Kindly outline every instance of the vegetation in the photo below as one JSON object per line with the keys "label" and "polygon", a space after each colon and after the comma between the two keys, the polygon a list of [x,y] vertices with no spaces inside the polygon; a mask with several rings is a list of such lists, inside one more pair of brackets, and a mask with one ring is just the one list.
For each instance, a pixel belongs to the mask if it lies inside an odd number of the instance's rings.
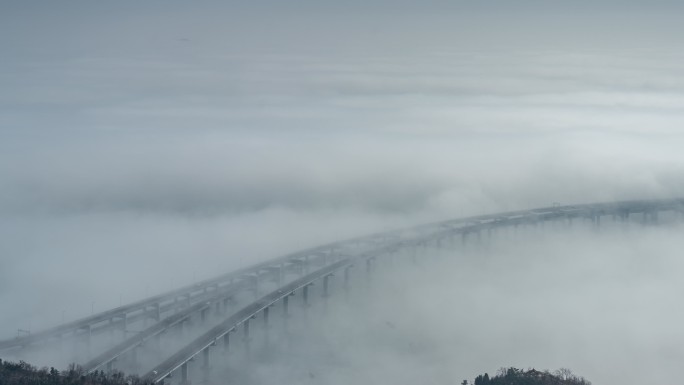
{"label": "vegetation", "polygon": [[23,361],[17,363],[0,360],[0,384],[5,385],[144,385],[146,383],[135,376],[126,376],[120,372],[115,372],[108,374],[100,371],[87,375],[85,375],[80,367],[72,364],[67,370],[61,372],[52,367],[48,369],[47,367],[39,369]]}
{"label": "vegetation", "polygon": [[[591,383],[582,377],[574,375],[569,369],[562,368],[552,373],[545,371],[538,371],[534,369],[525,370],[514,368],[501,368],[495,376],[491,377],[486,373],[475,378],[474,385],[591,385]],[[463,385],[468,383],[464,380]]]}

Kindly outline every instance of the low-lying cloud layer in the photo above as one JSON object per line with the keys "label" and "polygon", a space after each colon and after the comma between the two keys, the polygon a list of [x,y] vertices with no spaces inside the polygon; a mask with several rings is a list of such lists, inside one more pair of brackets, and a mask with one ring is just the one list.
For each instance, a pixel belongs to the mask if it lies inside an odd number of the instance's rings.
{"label": "low-lying cloud layer", "polygon": [[[76,2],[68,6],[12,4],[0,16],[0,45],[7,54],[0,63],[0,197],[0,339],[13,337],[18,328],[35,330],[86,315],[287,252],[342,238],[439,219],[564,203],[684,196],[684,159],[679,144],[684,142],[684,83],[676,3],[600,2],[537,7],[529,1],[516,6],[433,2],[420,8],[406,2],[339,5],[299,2],[288,8],[267,2],[249,6],[207,4],[191,9],[182,4],[98,5]],[[470,362],[473,373],[506,365],[508,354]],[[616,329],[614,338],[650,327],[647,319],[640,329]],[[528,264],[540,255],[532,253],[509,257]],[[565,357],[582,354],[586,347],[573,347]],[[599,311],[599,324],[615,320]],[[593,358],[584,363],[567,358],[590,371]],[[547,347],[556,352],[560,339]],[[548,367],[571,365],[553,362]]]}

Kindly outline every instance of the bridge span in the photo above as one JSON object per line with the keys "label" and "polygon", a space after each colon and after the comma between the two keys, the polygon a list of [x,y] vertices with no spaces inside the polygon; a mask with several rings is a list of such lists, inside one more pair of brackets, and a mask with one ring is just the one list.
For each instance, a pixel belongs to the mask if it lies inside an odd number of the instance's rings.
{"label": "bridge span", "polygon": [[[303,304],[308,304],[310,286],[320,281],[324,297],[330,295],[330,281],[335,274],[342,277],[343,287],[349,287],[352,266],[370,273],[374,261],[402,250],[410,250],[415,254],[420,247],[431,246],[439,247],[444,243],[467,242],[470,237],[480,238],[483,231],[490,234],[499,228],[562,221],[570,225],[574,220],[584,220],[598,227],[604,217],[623,222],[658,223],[660,213],[670,213],[681,219],[684,215],[684,199],[665,199],[661,200],[640,200],[576,205],[556,205],[541,208],[460,218],[378,233],[322,245],[275,258],[187,286],[32,334],[0,342],[0,354],[30,358],[32,353],[46,347],[62,346],[66,343],[74,345],[80,353],[78,362],[87,373],[119,367],[141,374],[149,382],[161,383],[173,376],[180,378],[181,383],[189,382],[188,364],[200,356],[205,367],[209,367],[209,353],[221,345],[226,352],[231,344],[230,336],[242,328],[243,344],[249,345],[251,320],[261,317],[265,327],[269,322],[270,313],[276,304],[282,307],[281,313],[284,318],[289,314],[290,296],[299,295]],[[137,354],[141,347],[156,347],[156,354],[141,357]],[[140,329],[130,333],[132,324]],[[164,349],[160,349],[161,343],[168,343]],[[173,337],[173,342],[163,342]]]}

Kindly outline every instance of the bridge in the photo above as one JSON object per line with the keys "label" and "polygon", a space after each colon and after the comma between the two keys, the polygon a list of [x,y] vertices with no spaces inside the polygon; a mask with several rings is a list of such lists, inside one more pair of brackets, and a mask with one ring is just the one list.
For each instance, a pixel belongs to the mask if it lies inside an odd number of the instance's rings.
{"label": "bridge", "polygon": [[[426,224],[409,228],[383,232],[327,244],[278,257],[187,286],[35,333],[0,342],[0,356],[29,358],[36,352],[48,349],[63,351],[65,344],[76,351],[75,359],[86,373],[119,369],[138,374],[151,383],[190,382],[189,365],[201,359],[201,367],[208,371],[211,355],[217,352],[227,353],[232,345],[239,344],[249,351],[253,323],[259,318],[262,326],[259,330],[266,330],[277,315],[279,322],[286,322],[291,312],[306,308],[314,298],[311,294],[312,286],[317,285],[323,299],[333,294],[333,287],[344,290],[359,283],[351,276],[370,275],[377,260],[401,253],[415,259],[427,247],[446,247],[481,240],[483,232],[489,237],[500,228],[543,225],[550,222],[560,222],[570,226],[576,219],[600,228],[603,218],[621,222],[658,223],[661,213],[680,220],[684,217],[684,199],[665,199],[661,200],[640,200],[576,205],[557,205],[535,209],[467,217]],[[292,308],[290,302],[296,297],[301,305]],[[230,337],[239,333],[243,336],[236,342]]]}

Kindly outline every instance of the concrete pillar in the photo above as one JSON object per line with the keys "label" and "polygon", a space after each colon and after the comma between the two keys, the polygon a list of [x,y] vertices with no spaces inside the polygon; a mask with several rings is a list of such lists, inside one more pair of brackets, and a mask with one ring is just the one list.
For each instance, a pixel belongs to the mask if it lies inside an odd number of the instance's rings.
{"label": "concrete pillar", "polygon": [[225,313],[227,312],[230,305],[234,304],[235,301],[233,297],[231,296],[224,298],[222,302],[223,302],[223,312]]}
{"label": "concrete pillar", "polygon": [[258,299],[260,294],[259,287],[260,281],[259,283],[260,277],[259,279],[259,274],[257,271],[253,277],[253,285],[252,289],[254,294],[255,299]]}
{"label": "concrete pillar", "polygon": [[161,352],[161,333],[157,333],[159,334],[155,334],[152,338],[152,342],[154,346],[154,348],[157,352]]}
{"label": "concrete pillar", "polygon": [[205,308],[201,310],[200,314],[201,322],[204,323],[205,323],[207,318],[207,314],[209,310],[209,308]]}
{"label": "concrete pillar", "polygon": [[226,354],[230,352],[230,348],[229,350],[230,344],[230,331],[223,336],[224,354]]}
{"label": "concrete pillar", "polygon": [[264,329],[267,329],[269,325],[269,312],[270,308],[269,307],[265,307],[267,308],[264,308],[263,313]]}
{"label": "concrete pillar", "polygon": [[109,339],[113,340],[114,332],[114,327],[115,329],[114,322],[115,324],[114,318],[110,318],[108,322],[108,329]]}
{"label": "concrete pillar", "polygon": [[110,361],[106,363],[106,371],[107,373],[111,373],[113,370],[113,361]]}
{"label": "concrete pillar", "polygon": [[126,315],[125,313],[120,315],[117,317],[121,318],[120,325],[120,329],[122,332],[122,338],[125,339],[126,339],[127,335],[127,313]]}
{"label": "concrete pillar", "polygon": [[250,335],[250,326],[249,319],[244,322],[244,327],[243,325],[244,331],[244,335],[243,342],[244,340],[245,351],[248,357],[250,354],[250,347],[251,349],[250,342],[251,342]]}
{"label": "concrete pillar", "polygon": [[157,322],[159,322],[161,319],[161,310],[160,305],[159,303],[155,303],[153,306],[153,319]]}
{"label": "concrete pillar", "polygon": [[308,289],[310,284],[308,284],[303,287],[303,303],[306,308],[309,305],[308,300]]}
{"label": "concrete pillar", "polygon": [[247,341],[249,340],[250,336],[250,319],[247,319],[244,323],[243,330],[244,328],[244,340]]}
{"label": "concrete pillar", "polygon": [[130,352],[130,366],[135,369],[137,369],[138,365],[138,346],[135,346]]}
{"label": "concrete pillar", "polygon": [[308,274],[310,271],[310,256],[307,255],[304,259],[304,266],[305,274]]}
{"label": "concrete pillar", "polygon": [[323,277],[323,297],[326,298],[329,296],[329,280],[332,275],[333,274],[328,274]]}
{"label": "concrete pillar", "polygon": [[276,272],[277,276],[276,277],[276,283],[278,287],[282,286],[283,281],[284,269],[284,265],[282,264],[280,264],[277,269]]}
{"label": "concrete pillar", "polygon": [[203,357],[203,368],[208,370],[210,362],[209,351],[209,346],[202,351]]}
{"label": "concrete pillar", "polygon": [[351,266],[346,266],[344,272],[344,286],[346,291],[349,287],[350,277],[350,269],[353,267]]}
{"label": "concrete pillar", "polygon": [[186,320],[184,319],[185,320],[181,320],[178,324],[178,334],[181,338],[184,334],[184,332]]}
{"label": "concrete pillar", "polygon": [[289,298],[290,294],[289,294],[284,297],[283,298],[283,316],[287,318],[289,315]]}
{"label": "concrete pillar", "polygon": [[90,325],[88,325],[81,328],[81,330],[83,330],[82,334],[83,338],[83,342],[85,347],[85,351],[88,358],[92,357],[91,356],[91,345],[92,329]]}
{"label": "concrete pillar", "polygon": [[186,362],[181,365],[181,384],[188,384],[188,363]]}

